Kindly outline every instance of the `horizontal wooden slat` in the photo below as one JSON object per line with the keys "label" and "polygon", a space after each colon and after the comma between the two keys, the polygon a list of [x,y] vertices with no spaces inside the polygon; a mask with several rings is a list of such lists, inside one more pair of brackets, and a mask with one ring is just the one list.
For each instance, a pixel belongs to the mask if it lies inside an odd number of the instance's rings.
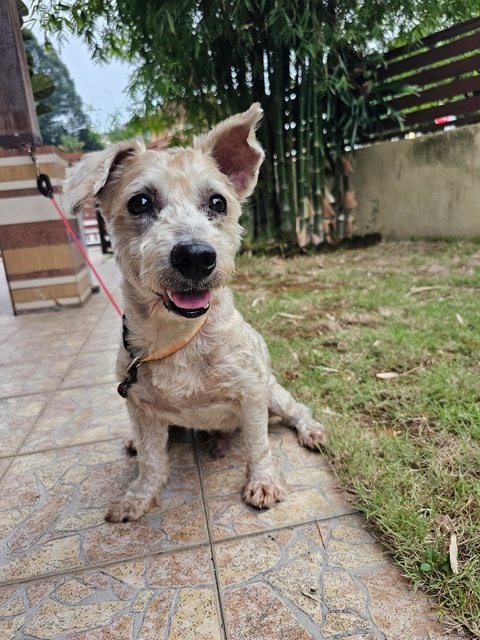
{"label": "horizontal wooden slat", "polygon": [[393,63],[381,70],[379,75],[382,79],[394,77],[412,70],[417,70],[440,61],[455,57],[472,51],[480,48],[480,31],[469,36],[435,48],[430,50]]}
{"label": "horizontal wooden slat", "polygon": [[450,115],[462,115],[480,110],[480,96],[476,96],[457,101],[416,111],[406,114],[405,119],[405,126],[408,126],[412,124],[434,121],[436,118],[443,117]]}
{"label": "horizontal wooden slat", "polygon": [[443,100],[456,97],[471,92],[480,92],[480,75],[476,75],[458,80],[423,91],[418,94],[412,94],[400,97],[395,99],[390,102],[390,106],[396,110],[400,110],[422,105],[439,100]]}
{"label": "horizontal wooden slat", "polygon": [[476,17],[462,23],[454,25],[446,29],[428,36],[414,43],[392,49],[386,53],[384,57],[388,61],[410,53],[414,53],[415,49],[419,49],[428,46],[450,39],[457,37],[472,30],[477,28],[480,29],[480,17]]}
{"label": "horizontal wooden slat", "polygon": [[402,79],[405,84],[415,86],[422,86],[435,83],[443,80],[453,78],[473,71],[480,70],[480,53],[436,67],[424,70]]}
{"label": "horizontal wooden slat", "polygon": [[[404,116],[404,126],[405,132],[413,128],[417,125],[422,125],[423,131],[423,123],[433,123],[435,119],[452,115],[459,117],[463,117],[469,115],[473,115],[480,110],[480,95],[445,104],[427,108],[409,113]],[[395,119],[389,118],[382,121],[379,126],[380,134],[387,132],[399,130],[398,122]],[[458,121],[452,121],[453,124]]]}
{"label": "horizontal wooden slat", "polygon": [[458,128],[480,122],[480,112],[463,117],[460,117],[456,120],[449,123],[437,124],[433,121],[429,123],[424,123],[420,125],[412,126],[402,130],[397,127],[381,132],[363,139],[360,143],[364,144],[369,144],[376,142],[387,140],[398,137],[403,139],[406,134],[412,132],[420,132],[424,134],[443,131],[448,126],[453,126]]}

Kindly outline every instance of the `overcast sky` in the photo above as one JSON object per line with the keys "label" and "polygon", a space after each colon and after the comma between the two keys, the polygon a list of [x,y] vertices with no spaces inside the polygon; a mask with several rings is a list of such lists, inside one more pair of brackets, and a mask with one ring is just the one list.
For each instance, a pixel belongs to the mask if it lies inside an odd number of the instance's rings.
{"label": "overcast sky", "polygon": [[[86,46],[79,39],[69,36],[67,41],[58,46],[53,38],[50,38],[60,57],[67,67],[74,81],[77,92],[83,100],[85,107],[95,129],[103,132],[111,128],[113,117],[117,114],[121,122],[125,122],[128,118],[129,105],[128,98],[125,91],[128,83],[129,71],[128,65],[115,61],[105,64],[94,63]],[[33,30],[39,42],[44,43],[44,36],[38,26],[34,26]]]}

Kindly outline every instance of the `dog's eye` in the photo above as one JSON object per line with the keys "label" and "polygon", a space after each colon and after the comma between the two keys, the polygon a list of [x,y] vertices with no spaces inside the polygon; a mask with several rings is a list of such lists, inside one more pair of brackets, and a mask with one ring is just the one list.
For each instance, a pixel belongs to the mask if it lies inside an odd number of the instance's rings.
{"label": "dog's eye", "polygon": [[151,213],[153,209],[153,203],[151,199],[148,195],[144,194],[139,194],[132,197],[128,202],[127,207],[130,214],[135,215],[140,215],[144,214]]}
{"label": "dog's eye", "polygon": [[215,194],[210,197],[209,202],[209,209],[213,212],[217,214],[221,214],[226,212],[227,206],[226,200],[221,194]]}

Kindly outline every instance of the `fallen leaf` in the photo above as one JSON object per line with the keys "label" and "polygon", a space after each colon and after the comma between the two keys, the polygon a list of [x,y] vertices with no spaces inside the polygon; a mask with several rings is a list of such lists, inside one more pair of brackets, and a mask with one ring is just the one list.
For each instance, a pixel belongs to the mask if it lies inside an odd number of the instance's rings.
{"label": "fallen leaf", "polygon": [[283,375],[284,375],[284,378],[290,381],[292,381],[298,378],[299,374],[297,372],[289,371],[285,371]]}
{"label": "fallen leaf", "polygon": [[458,554],[457,537],[456,533],[452,533],[451,535],[449,549],[449,558],[452,571],[455,575],[459,573],[458,564]]}
{"label": "fallen leaf", "polygon": [[378,320],[373,316],[369,314],[365,313],[359,313],[357,314],[348,314],[344,315],[341,319],[347,324],[352,325],[356,325],[371,326],[377,324]]}
{"label": "fallen leaf", "polygon": [[310,591],[308,591],[304,589],[302,589],[301,592],[303,595],[317,602],[321,602],[321,598]]}
{"label": "fallen leaf", "polygon": [[277,316],[288,319],[293,320],[303,320],[305,316],[301,315],[297,315],[284,312],[278,312],[273,315],[273,318],[277,317]]}
{"label": "fallen leaf", "polygon": [[389,371],[391,372],[382,372],[375,374],[377,378],[382,379],[391,379],[399,377],[401,374],[397,372]]}
{"label": "fallen leaf", "polygon": [[382,307],[379,307],[378,309],[378,313],[382,316],[386,318],[388,318],[392,316],[393,315],[393,311],[391,309]]}
{"label": "fallen leaf", "polygon": [[310,368],[319,370],[323,373],[342,373],[342,371],[338,369],[324,366],[320,365],[314,365]]}
{"label": "fallen leaf", "polygon": [[424,292],[445,288],[445,286],[443,285],[433,285],[431,286],[412,287],[409,292],[408,295],[413,295]]}
{"label": "fallen leaf", "polygon": [[452,532],[454,529],[454,525],[451,519],[448,515],[445,515],[441,514],[436,518],[435,522],[439,525],[440,529],[442,529],[448,532]]}
{"label": "fallen leaf", "polygon": [[251,307],[254,308],[261,302],[265,300],[265,296],[261,296],[253,300],[252,304],[251,302]]}
{"label": "fallen leaf", "polygon": [[[340,352],[344,352],[348,350],[347,344],[346,342],[335,340],[326,340],[326,341],[321,342],[322,346],[328,347],[331,347],[335,349]],[[318,335],[323,335],[323,331],[317,331]]]}
{"label": "fallen leaf", "polygon": [[423,365],[419,365],[407,371],[403,372],[396,372],[392,371],[388,372],[382,372],[375,374],[377,378],[382,379],[391,379],[396,378],[402,376],[408,375],[414,372],[419,369]]}

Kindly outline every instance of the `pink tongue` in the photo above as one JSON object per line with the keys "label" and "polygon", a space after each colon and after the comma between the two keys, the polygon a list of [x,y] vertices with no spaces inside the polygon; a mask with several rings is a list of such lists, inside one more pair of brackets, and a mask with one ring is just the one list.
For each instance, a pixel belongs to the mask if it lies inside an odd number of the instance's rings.
{"label": "pink tongue", "polygon": [[185,309],[197,309],[207,307],[210,302],[211,296],[210,291],[206,291],[194,292],[190,293],[180,292],[171,292],[170,297],[171,299],[177,307]]}

